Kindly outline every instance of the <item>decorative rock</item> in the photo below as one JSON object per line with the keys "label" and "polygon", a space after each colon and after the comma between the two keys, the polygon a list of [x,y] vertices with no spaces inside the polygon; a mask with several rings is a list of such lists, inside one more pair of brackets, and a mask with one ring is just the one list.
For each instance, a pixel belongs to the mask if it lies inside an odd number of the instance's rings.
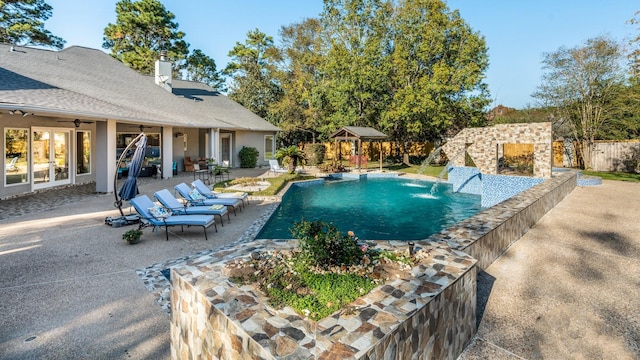
{"label": "decorative rock", "polygon": [[279,356],[286,356],[292,354],[298,347],[297,342],[288,337],[284,336],[278,336],[276,339],[276,354]]}

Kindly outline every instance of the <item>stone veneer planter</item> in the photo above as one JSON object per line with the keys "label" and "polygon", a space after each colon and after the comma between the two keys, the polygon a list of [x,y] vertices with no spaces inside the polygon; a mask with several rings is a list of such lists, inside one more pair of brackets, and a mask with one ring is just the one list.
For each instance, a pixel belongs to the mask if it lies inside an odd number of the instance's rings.
{"label": "stone veneer planter", "polygon": [[[276,310],[267,305],[267,299],[251,286],[238,287],[222,275],[224,264],[229,260],[267,249],[291,249],[292,241],[262,241],[242,242],[213,254],[191,260],[184,266],[171,270],[171,358],[176,359],[204,358],[225,359],[402,359],[415,358],[456,359],[476,332],[476,264],[481,269],[486,268],[548,211],[576,187],[576,173],[564,172],[554,177],[425,240],[416,242],[416,247],[432,247],[432,255],[422,264],[411,271],[415,277],[395,280],[377,288],[354,303],[353,307],[317,322],[306,319],[289,309]],[[406,248],[406,241],[377,242],[381,248]]]}
{"label": "stone veneer planter", "polygon": [[[198,263],[172,270],[171,277],[172,294],[171,309],[171,356],[175,359],[206,358],[231,359],[394,359],[417,358],[456,358],[475,334],[476,296],[476,281],[475,260],[465,254],[437,244],[433,246],[432,255],[415,267],[407,278],[393,280],[357,300],[351,307],[317,322],[306,319],[289,308],[277,310],[267,305],[267,298],[249,285],[238,287],[221,274],[226,261],[257,251],[269,249],[291,249],[292,242],[259,241],[240,245],[238,249],[222,253],[217,262]],[[400,247],[406,250],[406,242],[378,242],[381,248]]]}

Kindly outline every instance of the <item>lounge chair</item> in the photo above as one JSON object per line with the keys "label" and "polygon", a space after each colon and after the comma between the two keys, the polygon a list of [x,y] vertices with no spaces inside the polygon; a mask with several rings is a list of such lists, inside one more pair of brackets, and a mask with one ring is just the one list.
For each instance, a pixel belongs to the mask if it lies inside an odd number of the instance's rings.
{"label": "lounge chair", "polygon": [[15,156],[10,162],[5,164],[5,171],[8,172],[15,172],[19,171],[19,169],[16,164],[19,157],[17,156]]}
{"label": "lounge chair", "polygon": [[166,213],[166,215],[156,214],[162,209],[161,205],[154,203],[147,195],[141,195],[129,200],[131,205],[133,206],[140,215],[144,222],[147,222],[156,228],[161,226],[165,226],[166,239],[168,242],[168,227],[173,226],[181,226],[184,232],[184,226],[202,226],[204,230],[205,238],[208,241],[206,229],[212,225],[217,228],[215,224],[215,219],[213,215],[171,215],[170,213]]}
{"label": "lounge chair", "polygon": [[193,187],[199,191],[206,199],[225,198],[240,199],[244,207],[246,200],[248,204],[248,195],[246,192],[224,193],[216,192],[211,190],[205,183],[198,179],[191,183]]}
{"label": "lounge chair", "polygon": [[165,207],[171,210],[174,215],[219,215],[222,226],[224,226],[222,216],[226,214],[230,221],[229,213],[227,207],[223,205],[201,206],[188,206],[188,203],[181,203],[167,188],[154,193],[154,197]]}
{"label": "lounge chair", "polygon": [[270,168],[269,172],[280,173],[286,173],[289,171],[286,169],[282,168],[279,164],[277,160],[273,159],[271,160],[269,160]]}
{"label": "lounge chair", "polygon": [[184,159],[184,171],[187,172],[193,172],[194,170],[194,165],[192,161],[190,156],[186,156]]}
{"label": "lounge chair", "polygon": [[239,205],[243,202],[238,199],[228,198],[224,198],[206,199],[197,189],[193,189],[189,187],[186,183],[181,183],[175,186],[175,191],[186,200],[190,205],[203,206],[210,206],[218,204],[224,205],[233,209],[235,215],[237,215],[236,210]]}

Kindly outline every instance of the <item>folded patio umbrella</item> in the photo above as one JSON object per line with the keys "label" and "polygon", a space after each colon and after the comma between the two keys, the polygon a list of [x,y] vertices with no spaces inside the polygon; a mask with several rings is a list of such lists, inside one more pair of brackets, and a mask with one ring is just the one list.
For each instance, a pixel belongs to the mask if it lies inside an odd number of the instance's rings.
{"label": "folded patio umbrella", "polygon": [[147,145],[147,138],[145,134],[141,133],[130,143],[123,153],[126,154],[129,147],[135,144],[136,148],[129,166],[129,172],[127,177],[118,193],[120,199],[116,198],[116,206],[120,209],[121,215],[122,213],[121,204],[123,200],[129,200],[133,198],[138,194],[137,179],[142,168]]}

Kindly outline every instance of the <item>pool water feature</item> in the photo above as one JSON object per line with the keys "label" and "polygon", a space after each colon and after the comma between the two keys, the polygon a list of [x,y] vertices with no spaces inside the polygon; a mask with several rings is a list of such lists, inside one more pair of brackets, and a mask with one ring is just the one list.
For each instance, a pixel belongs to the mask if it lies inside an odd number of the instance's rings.
{"label": "pool water feature", "polygon": [[423,239],[475,214],[482,209],[480,195],[453,193],[451,184],[441,183],[432,194],[435,182],[413,179],[394,178],[363,178],[359,180],[326,181],[322,183],[302,186],[293,184],[284,196],[280,205],[255,239],[290,239],[293,224],[303,219],[309,221],[320,220],[331,223],[343,232],[354,231],[359,238],[365,240],[418,240]]}

